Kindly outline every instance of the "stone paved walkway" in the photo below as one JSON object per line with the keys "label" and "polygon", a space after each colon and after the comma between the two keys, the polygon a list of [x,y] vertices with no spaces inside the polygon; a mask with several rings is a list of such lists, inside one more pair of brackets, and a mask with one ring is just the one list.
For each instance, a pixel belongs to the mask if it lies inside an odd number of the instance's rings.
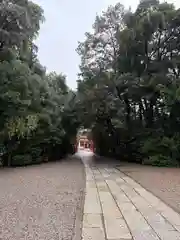
{"label": "stone paved walkway", "polygon": [[151,192],[173,208],[176,211],[180,214],[180,168],[158,167],[152,166],[148,166],[137,164],[127,163],[123,163],[121,162],[119,167],[118,167],[121,171],[127,175],[132,178],[140,184],[146,189]]}
{"label": "stone paved walkway", "polygon": [[129,177],[128,177],[113,167],[101,166],[90,166],[85,163],[86,177],[86,190],[84,210],[83,220],[82,239],[85,240],[158,240],[180,240],[180,215],[173,210],[163,202],[145,189]]}

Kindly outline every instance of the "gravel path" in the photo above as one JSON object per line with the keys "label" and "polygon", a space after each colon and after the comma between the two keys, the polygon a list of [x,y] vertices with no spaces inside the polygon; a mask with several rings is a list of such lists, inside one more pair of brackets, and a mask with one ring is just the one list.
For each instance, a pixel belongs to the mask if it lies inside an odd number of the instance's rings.
{"label": "gravel path", "polygon": [[81,233],[82,208],[85,183],[85,176],[83,164],[78,159],[69,159],[61,162],[32,166],[24,168],[8,169],[2,169],[0,172],[0,240],[71,240],[69,239],[79,240]]}
{"label": "gravel path", "polygon": [[150,191],[155,195],[160,198],[167,204],[171,206],[175,210],[180,213],[180,169],[174,168],[162,168],[149,166],[145,166],[130,164],[122,164],[119,168],[120,170],[126,174],[131,177],[139,183],[145,188]]}

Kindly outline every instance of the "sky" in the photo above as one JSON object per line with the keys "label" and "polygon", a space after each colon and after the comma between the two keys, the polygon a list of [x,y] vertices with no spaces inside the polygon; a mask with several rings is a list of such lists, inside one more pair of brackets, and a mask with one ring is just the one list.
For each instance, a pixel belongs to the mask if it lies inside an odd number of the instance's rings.
{"label": "sky", "polygon": [[[76,87],[77,74],[79,71],[80,58],[75,51],[78,45],[78,41],[83,41],[85,32],[91,31],[95,18],[96,14],[100,14],[104,10],[106,10],[109,5],[113,5],[120,1],[127,8],[131,7],[133,11],[139,2],[139,0],[120,0],[122,1],[114,0],[34,0],[34,2],[40,5],[44,10],[45,17],[46,21],[42,24],[38,39],[36,41],[39,50],[38,53],[39,59],[42,65],[46,67],[48,72],[52,71],[56,71],[58,73],[64,73],[67,77],[67,83],[70,88],[75,89]],[[174,3],[178,7],[180,7],[180,0],[171,0],[167,2]]]}

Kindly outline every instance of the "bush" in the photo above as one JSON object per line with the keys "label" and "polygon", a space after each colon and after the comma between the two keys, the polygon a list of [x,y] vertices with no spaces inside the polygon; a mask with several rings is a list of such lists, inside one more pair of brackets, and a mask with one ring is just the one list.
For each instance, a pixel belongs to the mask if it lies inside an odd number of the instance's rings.
{"label": "bush", "polygon": [[30,155],[31,153],[33,163],[38,163],[42,162],[42,156],[41,155],[42,151],[40,147],[35,147],[30,150]]}
{"label": "bush", "polygon": [[12,157],[12,161],[11,162],[12,166],[21,166],[28,165],[32,163],[32,156],[29,154],[25,154],[23,155],[16,155]]}
{"label": "bush", "polygon": [[173,160],[170,158],[161,154],[157,155],[151,156],[150,157],[143,160],[142,164],[155,166],[164,167],[178,167],[179,165],[178,161],[174,160]]}
{"label": "bush", "polygon": [[143,143],[145,144],[142,144],[142,153],[146,156],[144,160],[143,159],[143,164],[153,165],[160,166],[177,166],[179,165],[180,155],[180,140],[179,136],[167,137],[166,136],[164,137],[150,138]]}

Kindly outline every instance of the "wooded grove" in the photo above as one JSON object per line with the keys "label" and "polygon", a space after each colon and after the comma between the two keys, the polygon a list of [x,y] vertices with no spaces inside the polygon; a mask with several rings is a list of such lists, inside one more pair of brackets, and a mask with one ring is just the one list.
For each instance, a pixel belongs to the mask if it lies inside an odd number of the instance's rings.
{"label": "wooded grove", "polygon": [[76,121],[73,115],[73,103],[74,93],[67,87],[65,76],[54,73],[47,74],[45,69],[38,60],[37,55],[37,47],[34,43],[40,29],[40,25],[44,20],[43,10],[37,5],[27,0],[11,0],[9,1],[0,1],[0,94],[0,145],[1,161],[4,166],[21,165],[41,162],[59,158],[68,152],[72,150],[71,142],[73,137],[76,133]]}
{"label": "wooded grove", "polygon": [[178,166],[180,162],[180,9],[176,9],[173,4],[161,3],[157,0],[141,0],[135,11],[128,10],[120,3],[109,7],[106,11],[96,17],[92,31],[85,33],[85,41],[78,43],[77,51],[81,59],[77,91],[73,91],[66,85],[66,76],[54,72],[48,73],[38,60],[37,53],[38,49],[34,42],[38,35],[41,23],[45,20],[43,10],[38,5],[26,0],[14,0],[6,1],[2,0],[0,4],[0,132],[0,145],[1,161],[4,166],[21,165],[41,162],[60,158],[69,152],[73,152],[72,143],[79,127],[91,129],[97,154],[124,160],[162,166]]}
{"label": "wooded grove", "polygon": [[133,161],[148,164],[166,166],[170,165],[177,166],[180,162],[180,9],[176,9],[174,5],[165,2],[161,3],[157,0],[141,0],[135,11],[125,9],[123,5],[119,3],[114,6],[110,6],[106,11],[96,17],[93,27],[93,31],[85,34],[86,38],[84,42],[80,42],[77,50],[81,58],[80,72],[78,81],[79,111],[81,119],[85,126],[92,128],[97,153],[107,156],[114,157],[123,160]]}

